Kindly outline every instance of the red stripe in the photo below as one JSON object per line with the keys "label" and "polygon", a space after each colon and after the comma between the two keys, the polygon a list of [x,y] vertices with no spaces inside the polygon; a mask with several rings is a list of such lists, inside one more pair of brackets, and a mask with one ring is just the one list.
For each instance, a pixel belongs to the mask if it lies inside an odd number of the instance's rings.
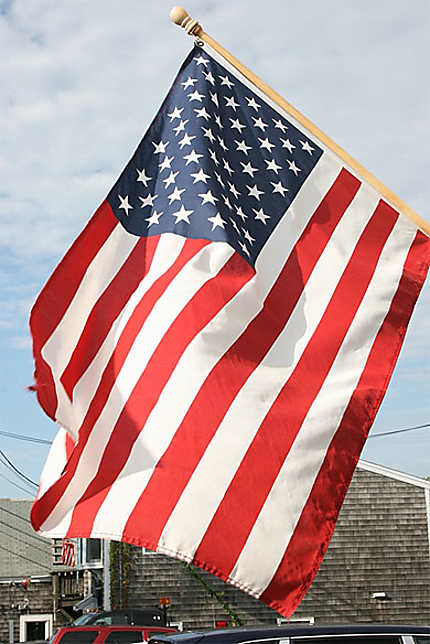
{"label": "red stripe", "polygon": [[389,310],[376,337],[361,377],[330,446],[294,533],[273,579],[259,599],[287,617],[291,615],[310,586],[328,546],[341,507],[366,438],[384,396],[395,365],[416,300],[426,277],[430,255],[430,240],[419,231],[409,252],[404,267],[403,274]]}
{"label": "red stripe", "polygon": [[38,400],[47,415],[54,419],[57,406],[57,400],[53,378],[50,368],[41,355],[42,348],[60,322],[71,302],[88,267],[110,235],[118,222],[106,200],[101,205],[66,254],[51,276],[35,302],[30,317],[30,327],[33,338],[33,349],[35,365],[35,371],[34,375]]}
{"label": "red stripe", "polygon": [[[370,282],[382,251],[399,214],[385,204],[380,203],[361,236],[320,322],[293,372],[270,409],[246,453],[195,554],[195,563],[202,561],[215,565],[227,574],[231,572],[240,554],[290,449],[311,406],[326,378]],[[259,485],[252,485],[252,480],[257,480]],[[226,517],[235,517],[230,522]],[[254,491],[249,496],[249,489]],[[242,502],[247,497],[247,504]]]}
{"label": "red stripe", "polygon": [[60,501],[74,475],[84,448],[93,427],[104,407],[117,377],[140,330],[155,304],[175,277],[189,260],[208,242],[202,241],[187,240],[184,245],[180,254],[171,267],[161,276],[154,283],[139,303],[126,325],[121,335],[110,359],[102,375],[101,379],[84,420],[79,431],[79,439],[73,452],[64,474],[33,506],[31,515],[33,526],[36,530],[40,528],[54,508]]}
{"label": "red stripe", "polygon": [[206,282],[192,298],[170,327],[157,347],[128,400],[115,426],[96,475],[83,496],[75,507],[68,535],[81,534],[83,530],[90,534],[93,521],[111,486],[118,477],[128,458],[133,445],[184,351],[189,344],[221,309],[238,293],[254,274],[252,267],[238,254],[234,254],[223,267],[216,276]]}
{"label": "red stripe", "polygon": [[302,289],[335,228],[360,186],[359,180],[343,169],[335,182],[317,209],[281,272],[279,278],[266,299],[262,310],[233,345],[219,361],[207,378],[141,496],[124,530],[124,540],[138,539],[141,526],[145,525],[146,546],[155,549],[163,528],[201,457],[236,395],[252,372],[260,362],[282,330],[300,296]]}
{"label": "red stripe", "polygon": [[98,299],[89,315],[81,335],[61,379],[68,396],[72,401],[72,393],[76,384],[88,368],[101,347],[113,324],[138,286],[149,270],[159,237],[141,237],[133,250],[111,282]]}

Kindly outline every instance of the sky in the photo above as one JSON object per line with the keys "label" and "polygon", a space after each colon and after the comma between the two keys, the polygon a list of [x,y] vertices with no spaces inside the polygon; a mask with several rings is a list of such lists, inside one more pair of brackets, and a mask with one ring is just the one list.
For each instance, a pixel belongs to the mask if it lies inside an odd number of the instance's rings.
{"label": "sky", "polygon": [[[0,0],[0,357],[0,432],[19,434],[45,441],[52,440],[58,427],[43,413],[27,386],[32,384],[33,367],[28,319],[33,301],[59,260],[112,186],[151,122],[193,40],[168,19],[173,3],[166,0]],[[429,222],[430,182],[427,178],[430,154],[430,91],[428,81],[430,6],[428,0],[361,2],[354,0],[287,0],[273,0],[263,3],[252,0],[188,0],[186,10],[201,23],[205,30],[331,137]],[[379,438],[376,434],[430,423],[429,383],[430,379],[430,286],[427,282],[418,303],[390,385],[362,455],[367,460],[419,476],[430,476],[430,427]],[[49,446],[0,435],[0,497],[32,497],[36,488],[5,464],[4,455],[27,478],[37,483]]]}

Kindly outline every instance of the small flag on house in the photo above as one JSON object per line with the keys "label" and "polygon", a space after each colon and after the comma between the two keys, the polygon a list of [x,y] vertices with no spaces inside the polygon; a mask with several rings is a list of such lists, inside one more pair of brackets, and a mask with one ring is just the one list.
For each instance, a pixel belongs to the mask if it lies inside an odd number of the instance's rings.
{"label": "small flag on house", "polygon": [[384,395],[429,265],[430,239],[396,207],[312,133],[264,95],[208,47],[196,47],[186,59],[160,111],[115,185],[44,287],[31,313],[37,394],[44,411],[71,434],[68,447],[61,429],[46,463],[31,519],[36,530],[49,537],[114,538],[195,563],[289,616],[310,585],[326,549],[362,447]]}
{"label": "small flag on house", "polygon": [[68,539],[63,539],[62,546],[61,563],[66,566],[75,567],[75,547],[74,542]]}

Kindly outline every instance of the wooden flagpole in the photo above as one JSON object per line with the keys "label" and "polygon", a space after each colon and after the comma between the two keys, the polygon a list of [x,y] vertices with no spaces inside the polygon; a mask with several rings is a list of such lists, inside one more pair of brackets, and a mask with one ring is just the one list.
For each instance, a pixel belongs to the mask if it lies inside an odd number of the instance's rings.
{"label": "wooden flagpole", "polygon": [[190,17],[186,10],[176,5],[170,12],[170,17],[173,22],[185,29],[187,33],[200,39],[211,47],[252,83],[274,102],[294,118],[338,156],[367,182],[375,188],[390,204],[409,218],[425,233],[430,237],[430,223],[425,220],[387,187],[315,125],[282,97],[233,56],[208,34],[202,28],[198,22]]}

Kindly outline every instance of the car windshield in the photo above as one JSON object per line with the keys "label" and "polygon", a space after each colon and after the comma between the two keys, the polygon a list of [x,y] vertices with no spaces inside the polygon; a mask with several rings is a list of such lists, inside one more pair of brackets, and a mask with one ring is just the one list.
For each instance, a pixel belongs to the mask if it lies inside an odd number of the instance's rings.
{"label": "car windshield", "polygon": [[88,623],[92,621],[94,618],[94,613],[87,613],[79,617],[72,622],[71,626],[83,626]]}

